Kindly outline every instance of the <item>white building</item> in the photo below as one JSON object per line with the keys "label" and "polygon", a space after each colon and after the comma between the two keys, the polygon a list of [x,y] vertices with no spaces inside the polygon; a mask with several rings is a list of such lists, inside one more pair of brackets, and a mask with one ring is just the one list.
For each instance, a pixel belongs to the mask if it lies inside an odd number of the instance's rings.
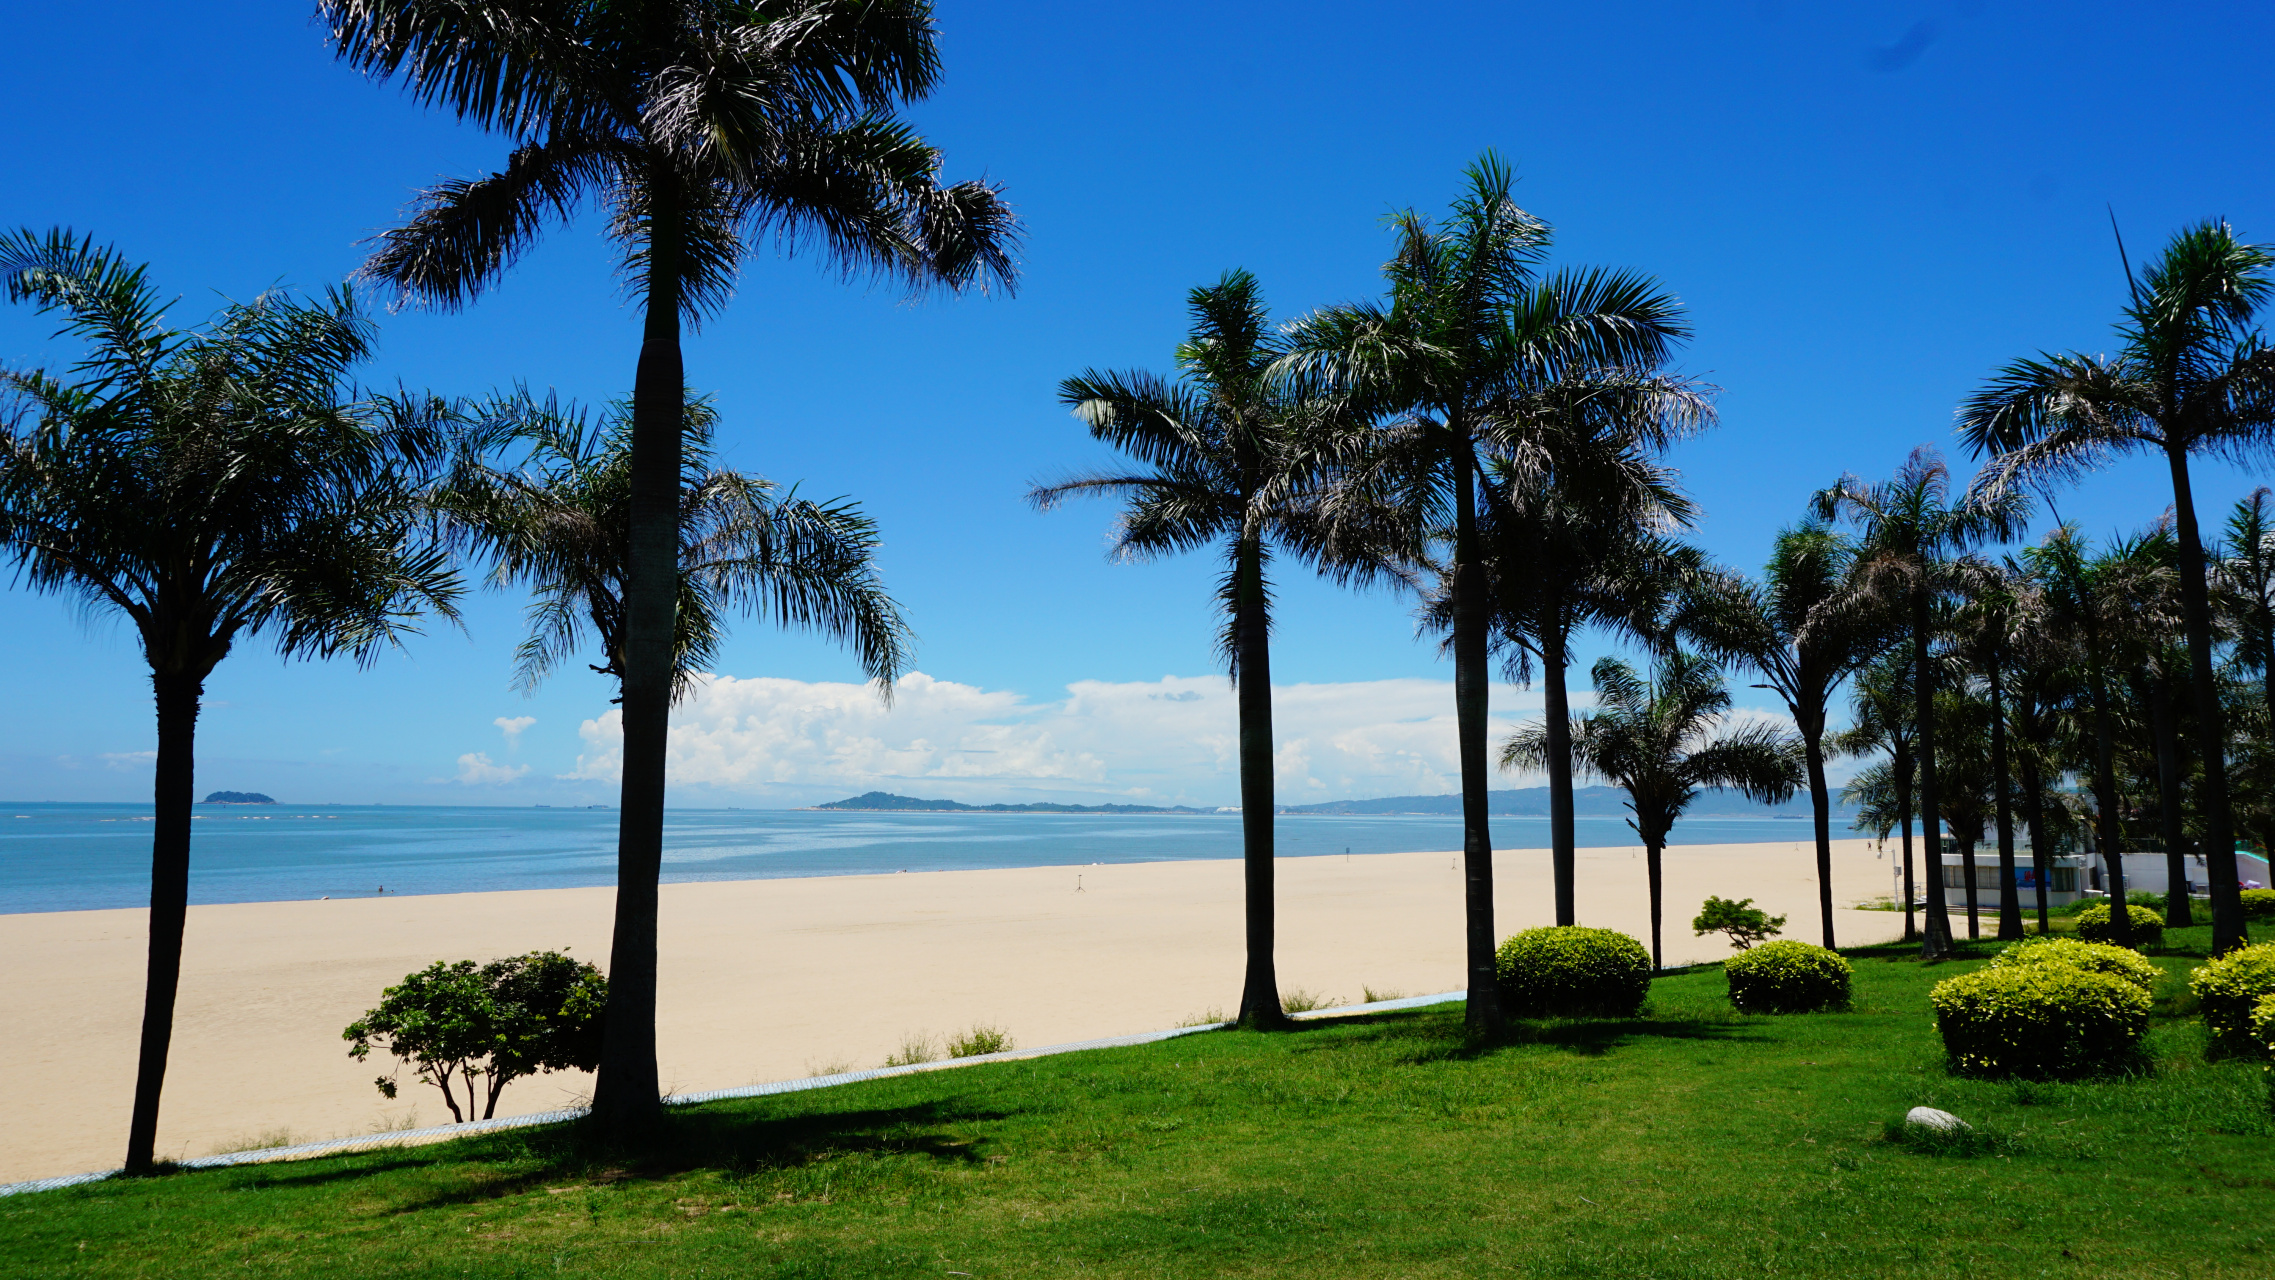
{"label": "white building", "polygon": [[[2081,898],[2105,897],[2109,888],[2106,862],[2100,854],[2059,855],[2051,859],[2048,906],[2063,907]],[[2162,851],[2124,853],[2123,866],[2127,893],[2168,893],[2168,862]],[[1979,910],[1994,911],[2000,902],[1999,865],[1996,846],[1979,846],[1976,852],[1976,898]],[[1947,839],[1942,870],[1947,908],[1963,910],[1966,900],[1965,870],[1958,848]],[[2258,855],[2237,851],[2239,878],[2243,888],[2263,888],[2271,883],[2269,860]],[[2019,895],[2025,910],[2036,908],[2035,869],[2027,845],[2017,848],[2016,861]],[[2196,896],[2207,894],[2209,877],[2202,854],[2185,856],[2187,891]],[[1902,872],[1900,863],[1892,868],[1895,879],[1894,896],[1901,898]],[[1918,897],[1925,901],[1924,887]]]}

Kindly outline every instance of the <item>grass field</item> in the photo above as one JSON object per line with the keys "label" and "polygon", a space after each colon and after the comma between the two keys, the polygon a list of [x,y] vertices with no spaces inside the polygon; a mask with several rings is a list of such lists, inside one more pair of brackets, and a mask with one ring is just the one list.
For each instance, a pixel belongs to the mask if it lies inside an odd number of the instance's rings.
{"label": "grass field", "polygon": [[[1149,1046],[947,1071],[675,1112],[664,1153],[637,1156],[593,1146],[577,1129],[527,1130],[435,1146],[103,1184],[0,1201],[0,1276],[606,1277],[834,1278],[934,1276],[2253,1277],[2275,1276],[2275,1128],[2259,1066],[2208,1062],[2178,980],[2160,998],[2147,1076],[2068,1085],[1973,1081],[1947,1076],[1926,1004],[1927,987],[1977,961],[1923,967],[1895,947],[1857,951],[1857,1008],[1851,1013],[1771,1018],[1731,1013],[1718,969],[1660,979],[1641,1019],[1527,1024],[1507,1045],[1465,1044],[1456,1007],[1316,1022],[1291,1035],[1211,1032]],[[1950,1109],[1978,1126],[1973,1141],[1937,1150],[1892,1141],[1885,1126],[1919,1103]],[[2203,928],[2175,934],[2159,963],[2179,977],[2207,941]]]}

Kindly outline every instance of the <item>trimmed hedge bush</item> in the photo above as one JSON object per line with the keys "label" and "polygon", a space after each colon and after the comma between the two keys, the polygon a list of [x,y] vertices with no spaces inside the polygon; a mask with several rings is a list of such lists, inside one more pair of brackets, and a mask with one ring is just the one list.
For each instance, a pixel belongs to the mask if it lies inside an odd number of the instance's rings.
{"label": "trimmed hedge bush", "polygon": [[2266,1052],[2266,1045],[2253,1042],[2251,1020],[2260,1002],[2275,993],[2275,942],[2247,946],[2213,959],[2191,972],[2189,985],[2200,1004],[2205,1023],[2222,1046],[2232,1051],[2257,1054]]}
{"label": "trimmed hedge bush", "polygon": [[1836,952],[1798,940],[1772,941],[1747,950],[1724,962],[1731,1005],[1746,1013],[1797,1013],[1847,1007],[1851,996],[1851,965]]}
{"label": "trimmed hedge bush", "polygon": [[2011,1075],[2039,1078],[2090,1075],[2121,1067],[2130,1061],[2146,1028],[2152,1001],[2147,993],[2126,978],[2082,970],[2063,964],[2025,964],[1986,968],[1941,982],[1929,994],[1952,1068],[1968,1074]]}
{"label": "trimmed hedge bush", "polygon": [[2242,908],[2246,920],[2266,920],[2275,919],[2275,889],[2251,889],[2241,891]]}
{"label": "trimmed hedge bush", "polygon": [[[2252,1016],[2251,1035],[2263,1054],[2275,1060],[2275,995],[2269,995],[2261,999],[2256,1005]],[[2271,1087],[2275,1087],[2275,1061],[2271,1061],[2268,1069]]]}
{"label": "trimmed hedge bush", "polygon": [[1633,1017],[1640,1009],[1650,989],[1651,963],[1647,951],[1636,939],[1613,930],[1569,926],[1534,928],[1508,937],[1496,953],[1496,974],[1507,1014],[1515,1016]]}
{"label": "trimmed hedge bush", "polygon": [[[2112,912],[2108,903],[2100,901],[2078,912],[2078,936],[2087,942],[2112,943],[2116,941],[2111,926]],[[2129,902],[2128,911],[2133,943],[2142,947],[2162,945],[2164,924],[2162,915],[2153,909]]]}
{"label": "trimmed hedge bush", "polygon": [[2059,964],[2090,972],[2104,973],[2126,979],[2152,995],[2164,976],[2163,971],[2136,951],[2111,944],[2086,942],[2071,938],[2040,936],[2010,945],[1994,956],[1990,963],[1995,969],[2044,964]]}

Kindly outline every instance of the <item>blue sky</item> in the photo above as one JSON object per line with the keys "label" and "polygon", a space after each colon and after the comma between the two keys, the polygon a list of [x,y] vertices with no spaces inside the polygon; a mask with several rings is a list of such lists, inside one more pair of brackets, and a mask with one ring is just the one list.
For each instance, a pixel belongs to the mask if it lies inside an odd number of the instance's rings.
{"label": "blue sky", "polygon": [[[1686,300],[1699,333],[1682,366],[1722,387],[1720,428],[1676,457],[1707,516],[1695,536],[1725,561],[1754,566],[1809,493],[1847,471],[1879,477],[1924,442],[1972,469],[1948,434],[1952,406],[1998,363],[2040,348],[2104,348],[2123,288],[2108,227],[2113,208],[2138,259],[2187,221],[2225,215],[2251,238],[2275,239],[2264,55],[2275,21],[2255,6],[1772,3],[1053,5],[942,0],[945,88],[909,113],[947,154],[948,176],[1000,179],[1029,227],[1019,296],[904,301],[840,281],[813,261],[754,260],[731,307],[688,342],[689,378],[719,397],[724,460],[824,495],[852,494],[883,522],[889,578],[920,631],[924,693],[884,718],[837,689],[856,669],[828,645],[746,624],[725,651],[720,694],[689,712],[682,803],[800,804],[866,786],[967,798],[1122,794],[1229,804],[1236,785],[1219,749],[1229,716],[1210,649],[1209,562],[1113,565],[1102,557],[1107,507],[1032,513],[1025,486],[1101,456],[1052,398],[1057,380],[1087,366],[1163,368],[1181,331],[1183,291],[1235,265],[1253,270],[1286,315],[1375,291],[1388,209],[1443,206],[1466,163],[1490,146],[1519,166],[1522,201],[1557,227],[1556,260],[1651,271]],[[0,110],[14,125],[0,224],[86,229],[151,266],[185,321],[274,283],[311,288],[343,277],[421,183],[493,167],[506,146],[345,71],[297,5],[40,6],[14,15],[0,55]],[[571,669],[527,700],[507,687],[521,601],[491,592],[471,600],[464,631],[441,627],[373,666],[285,664],[248,643],[216,674],[201,743],[200,787],[252,787],[301,800],[506,803],[610,798],[605,685]],[[1451,734],[1429,685],[1449,676],[1395,597],[1344,593],[1290,574],[1283,584],[1275,678],[1302,691],[1281,776],[1302,797],[1443,789]],[[554,236],[491,296],[464,313],[386,316],[373,378],[471,394],[519,382],[598,402],[628,389],[637,331],[593,218]],[[148,686],[127,632],[64,602],[9,589],[0,652],[16,678],[0,712],[0,795],[26,800],[147,796]],[[2162,469],[2135,463],[2061,496],[2061,513],[2099,532],[2139,526],[2165,505]],[[0,310],[0,362],[62,363],[44,320]],[[2208,512],[2247,492],[2259,478],[2207,463],[2198,490]],[[1504,722],[1530,704],[1509,690]]]}

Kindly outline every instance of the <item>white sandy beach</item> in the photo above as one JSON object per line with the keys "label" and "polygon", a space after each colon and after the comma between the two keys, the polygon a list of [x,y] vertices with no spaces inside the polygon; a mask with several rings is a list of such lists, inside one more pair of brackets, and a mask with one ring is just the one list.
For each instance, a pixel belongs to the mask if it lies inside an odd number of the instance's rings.
{"label": "white sandy beach", "polygon": [[[1231,860],[665,885],[662,894],[661,1076],[669,1089],[692,1092],[878,1064],[910,1033],[1000,1024],[1024,1047],[1163,1028],[1237,1003],[1242,948],[1240,864]],[[382,1064],[352,1062],[338,1033],[403,975],[438,959],[483,959],[548,947],[606,963],[612,890],[577,889],[192,907],[159,1147],[169,1157],[448,1121],[439,1093],[405,1079],[400,1101],[385,1103],[371,1084]],[[0,1096],[0,1182],[115,1167],[123,1154],[146,943],[143,910],[0,915]],[[1462,986],[1459,859],[1444,852],[1280,860],[1280,983],[1358,1001],[1362,987],[1418,995]],[[1667,956],[1672,965],[1730,954],[1720,938],[1692,938],[1687,922],[1707,894],[1747,898],[1790,919],[1787,935],[1816,941],[1813,856],[1805,843],[1673,847],[1667,852]],[[1580,920],[1647,936],[1646,886],[1637,849],[1581,850]],[[1499,932],[1552,922],[1545,850],[1497,855]],[[1835,841],[1835,899],[1844,905],[1887,893],[1889,865],[1867,840]],[[590,1077],[559,1074],[516,1083],[503,1095],[501,1115],[548,1110],[584,1097]],[[1890,940],[1901,932],[1900,914],[1841,910],[1836,924],[1843,944]]]}

